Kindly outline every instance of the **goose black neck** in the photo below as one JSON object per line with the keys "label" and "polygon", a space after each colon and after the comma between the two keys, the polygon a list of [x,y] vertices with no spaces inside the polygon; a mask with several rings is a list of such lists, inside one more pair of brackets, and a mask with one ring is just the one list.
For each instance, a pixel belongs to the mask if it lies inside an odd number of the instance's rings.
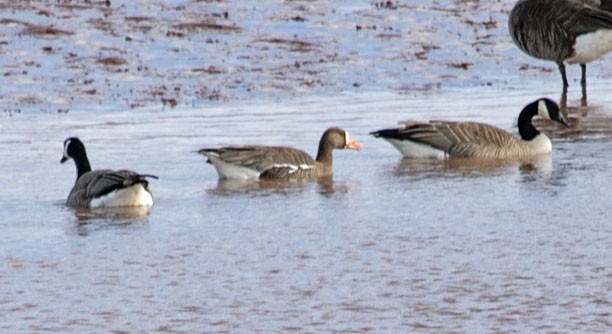
{"label": "goose black neck", "polygon": [[540,132],[533,126],[532,122],[532,118],[538,114],[538,105],[539,101],[536,101],[529,104],[523,109],[519,115],[518,122],[518,127],[520,136],[524,140],[531,140],[535,138]]}
{"label": "goose black neck", "polygon": [[72,159],[74,160],[76,166],[77,172],[77,180],[84,174],[91,171],[92,170],[86,154],[83,151],[83,154],[80,154]]}

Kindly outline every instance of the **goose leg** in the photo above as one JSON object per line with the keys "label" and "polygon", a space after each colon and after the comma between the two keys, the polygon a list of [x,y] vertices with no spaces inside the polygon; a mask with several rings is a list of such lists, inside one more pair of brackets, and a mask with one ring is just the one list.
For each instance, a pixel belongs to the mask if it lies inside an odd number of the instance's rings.
{"label": "goose leg", "polygon": [[559,62],[558,65],[559,70],[562,77],[563,84],[563,88],[565,89],[569,86],[566,74],[565,64],[564,66],[563,62]]}
{"label": "goose leg", "polygon": [[563,87],[561,99],[560,104],[560,109],[563,114],[567,114],[567,92],[569,84],[568,83],[566,73],[565,66],[562,61],[556,64],[558,64],[559,71],[561,75],[563,83]]}
{"label": "goose leg", "polygon": [[587,101],[586,82],[586,64],[580,64],[581,68],[581,85],[582,91],[581,106],[585,106],[587,105]]}
{"label": "goose leg", "polygon": [[567,87],[564,86],[563,88],[561,97],[560,102],[560,111],[564,114],[562,115],[566,116],[568,115],[567,106]]}

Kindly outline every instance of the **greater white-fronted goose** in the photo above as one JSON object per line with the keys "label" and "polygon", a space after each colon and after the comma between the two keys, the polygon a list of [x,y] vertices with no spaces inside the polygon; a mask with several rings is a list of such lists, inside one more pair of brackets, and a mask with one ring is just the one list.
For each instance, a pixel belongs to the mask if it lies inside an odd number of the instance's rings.
{"label": "greater white-fronted goose", "polygon": [[557,64],[563,81],[564,95],[567,89],[568,83],[564,63],[575,64],[580,64],[582,72],[581,80],[583,104],[586,104],[586,64],[601,57],[612,50],[612,0],[521,0],[516,3],[509,16],[509,32],[515,44],[524,52],[533,57],[553,61]]}
{"label": "greater white-fronted goose", "polygon": [[348,132],[338,128],[329,128],[323,134],[320,140],[316,160],[302,150],[280,146],[262,146],[258,145],[237,147],[226,147],[215,149],[202,149],[197,152],[208,157],[208,162],[214,165],[221,179],[307,179],[332,175],[333,167],[332,150],[337,149],[353,149],[358,150],[362,147],[357,142],[350,138]]}
{"label": "greater white-fronted goose", "polygon": [[556,121],[567,127],[569,126],[560,112],[558,105],[550,99],[541,98],[525,106],[518,118],[518,128],[521,139],[499,128],[487,124],[472,122],[433,121],[426,123],[411,121],[402,122],[404,128],[385,129],[373,132],[370,134],[387,140],[393,145],[407,158],[463,158],[474,157],[504,159],[518,159],[551,152],[552,147],[550,139],[544,134],[538,131],[532,123],[532,118],[536,116]]}
{"label": "greater white-fronted goose", "polygon": [[70,159],[74,160],[77,172],[76,182],[70,192],[66,201],[67,205],[74,208],[104,208],[134,206],[153,206],[153,198],[148,186],[147,177],[158,179],[153,175],[139,174],[129,170],[119,170],[115,171],[105,169],[92,171],[86,152],[84,144],[77,137],[72,137],[65,140],[63,154],[60,162],[63,163]]}

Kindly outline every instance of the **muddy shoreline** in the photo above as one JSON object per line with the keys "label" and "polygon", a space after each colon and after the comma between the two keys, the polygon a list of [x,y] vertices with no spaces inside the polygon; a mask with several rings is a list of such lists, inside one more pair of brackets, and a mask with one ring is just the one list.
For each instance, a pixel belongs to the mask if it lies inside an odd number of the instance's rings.
{"label": "muddy shoreline", "polygon": [[[503,89],[519,89],[527,83],[539,85],[544,92],[561,87],[555,64],[526,56],[514,46],[507,32],[507,16],[515,1],[488,2],[459,0],[444,0],[421,4],[399,1],[370,1],[357,3],[350,1],[260,1],[254,4],[237,1],[188,0],[144,1],[62,1],[0,2],[0,76],[3,88],[0,92],[0,110],[10,114],[26,111],[65,112],[72,110],[129,110],[147,107],[166,109],[199,107],[238,101],[276,101],[307,96],[327,96],[384,91],[417,96],[426,93],[434,93],[442,89],[485,86]],[[612,63],[601,60],[589,64],[589,80],[602,79],[609,80],[612,73]],[[571,65],[568,69],[571,103],[578,80],[578,70]],[[537,92],[529,99],[539,97]]]}
{"label": "muddy shoreline", "polygon": [[255,5],[228,1],[84,1],[5,2],[0,2],[0,52],[3,56],[0,65],[3,88],[0,98],[1,109],[10,112],[30,110],[67,112],[73,109],[136,109],[142,107],[187,107],[249,99],[285,99],[294,96],[339,94],[349,92],[390,90],[402,94],[417,94],[442,88],[479,85],[505,85],[516,79],[516,72],[531,74],[555,70],[518,54],[507,35],[505,19],[512,4],[504,2],[490,4],[477,1],[440,1],[415,5],[405,2],[341,2],[265,1]]}

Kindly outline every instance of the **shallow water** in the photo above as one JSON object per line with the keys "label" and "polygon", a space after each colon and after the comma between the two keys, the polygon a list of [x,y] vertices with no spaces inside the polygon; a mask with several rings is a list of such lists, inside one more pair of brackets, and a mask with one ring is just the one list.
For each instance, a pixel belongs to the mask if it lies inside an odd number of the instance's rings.
{"label": "shallow water", "polygon": [[[5,155],[0,163],[0,226],[2,230],[0,278],[0,330],[9,332],[262,332],[597,332],[609,332],[612,291],[608,249],[612,246],[608,189],[611,185],[610,136],[608,101],[594,99],[585,116],[573,111],[571,130],[544,124],[555,146],[551,157],[523,164],[468,161],[404,161],[391,145],[368,136],[368,132],[406,118],[477,119],[513,131],[520,97],[511,91],[465,88],[416,97],[390,94],[367,94],[293,100],[289,102],[240,104],[167,112],[156,111],[19,115],[3,119],[0,143]],[[262,185],[218,182],[214,169],[195,151],[200,147],[251,142],[290,145],[314,153],[321,131],[330,124],[342,126],[365,147],[362,151],[336,151],[334,179],[318,182]],[[74,165],[59,163],[64,137],[78,134],[85,142],[93,167],[128,168],[161,176],[151,182],[157,202],[147,215],[134,216],[124,212],[113,216],[77,212],[62,205],[75,176]],[[604,96],[605,86],[594,86],[592,95]],[[454,108],[443,108],[452,100]]]}
{"label": "shallow water", "polygon": [[[454,333],[611,332],[612,276],[609,252],[612,241],[608,190],[612,185],[612,104],[609,62],[602,60],[589,67],[589,107],[578,108],[577,67],[569,67],[570,130],[542,121],[536,124],[553,139],[552,156],[527,162],[445,161],[405,161],[391,145],[366,134],[405,119],[477,120],[516,132],[515,119],[522,106],[541,96],[560,97],[560,79],[553,64],[531,60],[513,47],[504,29],[509,1],[492,3],[441,1],[382,10],[371,3],[356,6],[351,2],[259,2],[257,8],[226,2],[145,2],[113,3],[113,10],[44,3],[2,4],[13,20],[52,23],[57,28],[77,31],[73,38],[23,35],[24,23],[0,22],[0,47],[3,87],[0,120],[0,231],[0,332],[229,333]],[[363,147],[363,151],[335,151],[335,176],[318,182],[278,184],[219,182],[215,170],[195,151],[204,147],[251,143],[293,146],[314,154],[322,131],[329,126],[343,126]],[[76,212],[63,204],[76,175],[73,163],[59,164],[64,138],[78,135],[85,143],[93,168],[127,168],[161,177],[150,182],[157,202],[149,212]],[[240,25],[241,33],[189,31],[182,37],[165,34],[178,23],[213,17],[229,9],[229,20],[220,23]],[[96,58],[117,55],[129,60],[126,72],[96,64]],[[313,42],[317,50],[293,50],[284,43],[274,46],[275,38]],[[177,107],[162,106],[154,92],[166,84],[163,98],[178,98]],[[220,71],[202,79],[199,74],[210,65]],[[101,16],[116,26],[98,26]],[[207,94],[219,88],[220,102]],[[151,16],[140,16],[143,3]],[[230,57],[238,44],[241,57]],[[197,94],[204,81],[210,90]],[[185,56],[176,71],[177,55]],[[469,61],[468,71],[456,67]]]}

